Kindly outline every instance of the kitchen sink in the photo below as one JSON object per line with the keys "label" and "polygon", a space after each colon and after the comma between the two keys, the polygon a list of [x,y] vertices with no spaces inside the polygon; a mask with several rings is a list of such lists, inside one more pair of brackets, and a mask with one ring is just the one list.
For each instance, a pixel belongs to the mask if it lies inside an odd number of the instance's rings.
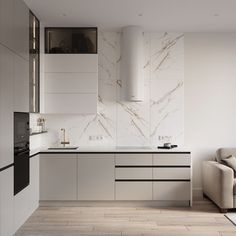
{"label": "kitchen sink", "polygon": [[78,149],[78,146],[68,146],[66,147],[51,147],[47,149],[49,150],[74,150]]}

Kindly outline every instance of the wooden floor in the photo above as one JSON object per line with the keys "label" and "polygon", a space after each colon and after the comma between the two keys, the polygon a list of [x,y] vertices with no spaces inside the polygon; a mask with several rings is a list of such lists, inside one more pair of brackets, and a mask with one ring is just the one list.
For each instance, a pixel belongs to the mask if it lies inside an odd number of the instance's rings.
{"label": "wooden floor", "polygon": [[142,236],[168,236],[166,235],[182,236],[236,236],[236,227],[220,213],[216,207],[207,201],[200,201],[195,203],[192,208],[166,208],[144,207],[40,207],[28,220],[15,235],[18,236],[90,236]]}

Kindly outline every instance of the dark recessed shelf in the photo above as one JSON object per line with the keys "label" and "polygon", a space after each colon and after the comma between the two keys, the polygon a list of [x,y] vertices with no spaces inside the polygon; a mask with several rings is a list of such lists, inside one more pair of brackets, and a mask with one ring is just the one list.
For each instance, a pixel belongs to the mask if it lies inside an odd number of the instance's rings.
{"label": "dark recessed shelf", "polygon": [[40,132],[34,132],[29,135],[32,136],[40,134],[47,133],[49,131],[44,131]]}
{"label": "dark recessed shelf", "polygon": [[45,53],[48,54],[97,54],[97,27],[46,27],[45,30]]}

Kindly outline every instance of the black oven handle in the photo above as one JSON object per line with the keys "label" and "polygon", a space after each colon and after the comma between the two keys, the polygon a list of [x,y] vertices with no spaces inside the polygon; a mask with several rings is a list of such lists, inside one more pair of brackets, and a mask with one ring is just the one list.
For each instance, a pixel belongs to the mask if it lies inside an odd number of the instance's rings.
{"label": "black oven handle", "polygon": [[22,152],[16,153],[14,154],[17,156],[21,156],[22,155],[30,152],[30,150],[27,150]]}

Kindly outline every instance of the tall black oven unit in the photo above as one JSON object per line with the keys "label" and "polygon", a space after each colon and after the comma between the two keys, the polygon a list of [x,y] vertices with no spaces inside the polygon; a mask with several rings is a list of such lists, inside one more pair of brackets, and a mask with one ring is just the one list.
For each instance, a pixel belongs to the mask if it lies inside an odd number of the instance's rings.
{"label": "tall black oven unit", "polygon": [[30,181],[29,172],[29,152],[30,154],[29,145],[29,113],[18,112],[14,112],[14,195],[15,195],[28,186]]}

